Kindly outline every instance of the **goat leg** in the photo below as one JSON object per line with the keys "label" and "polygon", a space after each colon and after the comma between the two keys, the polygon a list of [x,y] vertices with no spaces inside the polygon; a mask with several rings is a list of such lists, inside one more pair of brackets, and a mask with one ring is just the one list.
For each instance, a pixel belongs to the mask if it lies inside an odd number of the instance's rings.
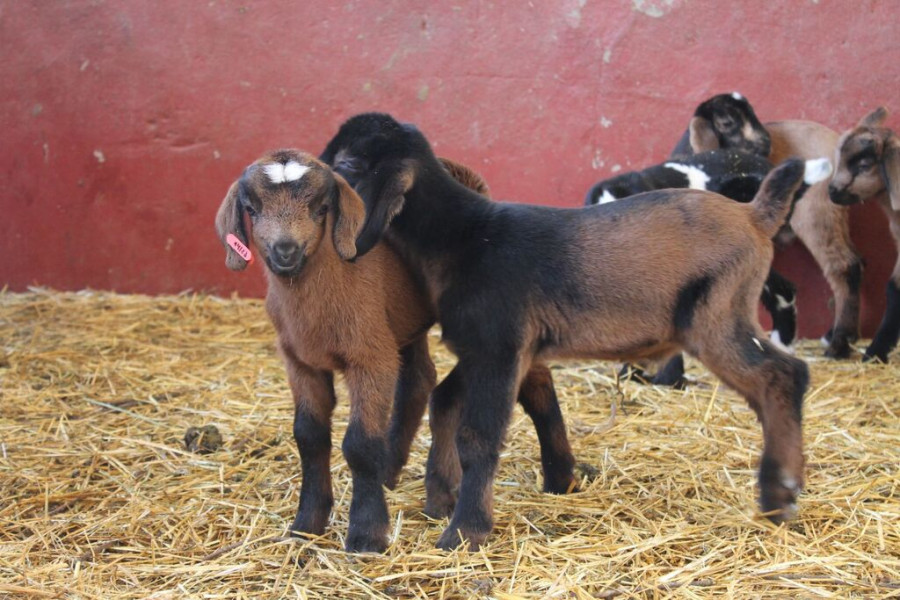
{"label": "goat leg", "polygon": [[887,303],[883,317],[870,346],[866,349],[863,361],[877,360],[883,363],[887,363],[889,354],[896,346],[900,337],[900,288],[897,283],[900,278],[897,273],[900,269],[900,262],[895,268],[895,274],[888,282],[886,288]]}
{"label": "goat leg", "polygon": [[793,342],[796,334],[797,313],[796,308],[796,286],[773,269],[770,269],[763,290],[761,301],[772,318],[773,328],[773,340],[788,348]]}
{"label": "goat leg", "polygon": [[314,370],[291,358],[290,351],[284,352],[289,382],[294,396],[295,409],[293,429],[294,436],[301,458],[302,479],[298,510],[290,530],[292,534],[305,533],[320,535],[324,532],[333,503],[330,467],[331,439],[331,416],[335,402],[332,374],[328,372]]}
{"label": "goat leg", "polygon": [[558,494],[564,494],[578,491],[577,484],[573,471],[575,460],[568,440],[564,422],[555,390],[550,369],[544,365],[533,365],[526,375],[520,387],[518,400],[533,422],[539,441],[544,479],[543,491]]}
{"label": "goat leg", "polygon": [[342,451],[352,474],[352,495],[349,517],[349,527],[344,548],[349,552],[382,552],[386,549],[389,520],[383,485],[387,469],[388,447],[387,438],[388,420],[394,395],[399,364],[387,365],[381,370],[351,366],[344,371],[350,394],[350,420],[342,445]]}
{"label": "goat leg", "polygon": [[456,438],[456,445],[462,471],[459,495],[450,523],[438,540],[437,547],[446,550],[454,548],[465,540],[472,549],[479,548],[492,529],[493,494],[492,485],[499,460],[500,450],[512,410],[513,398],[523,372],[516,359],[482,355],[476,360],[461,360],[457,368],[462,368],[463,401]]}
{"label": "goat leg", "polygon": [[394,406],[388,438],[389,443],[387,471],[385,477],[385,484],[390,490],[395,488],[401,470],[407,462],[411,446],[428,401],[428,397],[435,385],[436,375],[434,366],[429,355],[427,337],[422,335],[400,351],[401,365],[395,395]]}
{"label": "goat leg", "polygon": [[432,443],[428,455],[425,480],[426,495],[425,514],[433,518],[443,518],[452,514],[455,506],[461,472],[455,441],[459,421],[462,389],[462,374],[458,364],[433,391],[430,402],[430,416],[429,420],[432,436]]}
{"label": "goat leg", "polygon": [[768,518],[776,523],[791,519],[796,511],[796,499],[803,485],[803,459],[801,421],[803,397],[808,386],[809,376],[808,369],[804,362],[780,350],[749,324],[737,324],[729,338],[702,345],[715,351],[700,352],[699,358],[713,373],[744,396],[762,424],[764,441],[764,449],[759,469],[760,506]]}

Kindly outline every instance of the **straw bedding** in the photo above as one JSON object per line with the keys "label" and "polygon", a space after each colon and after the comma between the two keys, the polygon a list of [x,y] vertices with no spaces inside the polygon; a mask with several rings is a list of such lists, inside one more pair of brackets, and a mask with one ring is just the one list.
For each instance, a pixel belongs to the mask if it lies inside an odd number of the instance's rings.
{"label": "straw bedding", "polygon": [[[761,443],[760,427],[745,403],[695,364],[688,371],[697,383],[684,392],[616,382],[614,364],[569,362],[553,369],[582,479],[583,492],[563,497],[542,494],[536,436],[522,411],[516,408],[495,486],[495,530],[483,550],[442,553],[432,548],[445,524],[422,515],[424,464],[430,436],[424,426],[397,489],[387,495],[394,526],[386,555],[347,555],[343,551],[351,478],[337,446],[346,425],[346,399],[341,390],[335,421],[335,510],[325,536],[297,541],[282,537],[295,512],[300,480],[299,461],[291,435],[292,403],[261,301],[189,295],[157,298],[99,293],[66,294],[37,290],[25,294],[0,293],[0,596],[47,598],[497,598],[900,597],[900,387],[897,367],[820,360],[817,345],[803,344],[798,353],[811,361],[812,383],[804,415],[808,471],[798,521],[778,528],[761,519],[755,507],[755,467]],[[208,447],[185,448],[185,431],[210,425],[221,434],[221,443]],[[431,345],[442,375],[453,361],[434,336]]]}

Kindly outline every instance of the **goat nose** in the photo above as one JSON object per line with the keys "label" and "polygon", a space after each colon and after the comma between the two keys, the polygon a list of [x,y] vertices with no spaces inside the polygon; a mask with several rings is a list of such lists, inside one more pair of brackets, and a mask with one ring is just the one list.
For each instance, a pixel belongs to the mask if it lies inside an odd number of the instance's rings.
{"label": "goat nose", "polygon": [[295,242],[287,240],[282,240],[274,244],[273,247],[274,252],[279,262],[284,263],[289,263],[294,259],[299,251],[299,247]]}

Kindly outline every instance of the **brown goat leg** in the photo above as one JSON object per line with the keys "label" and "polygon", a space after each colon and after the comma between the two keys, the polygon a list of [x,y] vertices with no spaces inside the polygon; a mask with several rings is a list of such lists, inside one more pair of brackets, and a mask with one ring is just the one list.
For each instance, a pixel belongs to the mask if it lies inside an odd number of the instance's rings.
{"label": "brown goat leg", "polygon": [[564,494],[578,491],[576,479],[573,472],[575,461],[567,435],[557,396],[554,388],[551,370],[544,365],[534,364],[522,381],[517,399],[533,422],[539,440],[544,480],[543,491],[558,494]]}
{"label": "brown goat leg", "polygon": [[349,517],[349,528],[344,548],[349,552],[382,552],[386,549],[389,518],[383,486],[385,473],[387,469],[388,447],[387,439],[388,421],[394,394],[398,365],[394,364],[378,372],[350,365],[344,372],[350,394],[351,407],[349,424],[342,445],[342,451],[352,474],[352,495]]}
{"label": "brown goat leg", "polygon": [[435,386],[436,374],[434,366],[429,354],[427,337],[423,335],[400,350],[401,365],[395,393],[394,405],[388,438],[389,442],[389,451],[387,471],[385,477],[385,484],[390,490],[395,488],[401,470],[408,460],[411,445],[425,410],[429,395]]}
{"label": "brown goat leg", "polygon": [[442,518],[451,515],[455,507],[461,471],[455,440],[460,415],[462,387],[462,376],[459,366],[456,366],[440,383],[433,391],[429,405],[429,423],[432,435],[432,441],[427,460],[425,481],[426,495],[425,514],[433,518]]}
{"label": "brown goat leg", "polygon": [[446,550],[454,548],[465,540],[473,550],[478,548],[490,533],[493,525],[493,481],[499,460],[500,451],[513,406],[513,399],[520,383],[518,379],[524,376],[524,370],[520,368],[520,357],[486,356],[486,352],[474,360],[461,359],[458,367],[462,369],[462,405],[456,437],[456,446],[462,472],[458,498],[450,523],[438,540],[437,547]]}
{"label": "brown goat leg", "polygon": [[294,398],[295,409],[293,431],[301,459],[302,478],[298,510],[290,530],[292,534],[305,533],[320,535],[324,532],[333,503],[330,467],[331,439],[331,416],[335,402],[332,376],[330,372],[314,370],[292,358],[289,350],[284,350],[284,355],[287,374]]}
{"label": "brown goat leg", "polygon": [[764,448],[759,467],[760,508],[775,524],[790,519],[795,515],[797,496],[802,488],[804,463],[801,424],[803,398],[809,382],[808,369],[804,362],[785,353],[763,338],[760,330],[747,324],[737,324],[730,339],[719,339],[703,345],[711,351],[700,352],[698,358],[717,376],[744,396],[757,415],[763,427]]}
{"label": "brown goat leg", "polygon": [[860,292],[863,266],[861,258],[850,240],[845,208],[830,204],[826,192],[818,185],[812,187],[796,205],[790,224],[794,231],[808,249],[822,270],[834,294],[835,320],[825,355],[832,358],[846,358],[850,355],[851,344],[857,340],[859,332]]}

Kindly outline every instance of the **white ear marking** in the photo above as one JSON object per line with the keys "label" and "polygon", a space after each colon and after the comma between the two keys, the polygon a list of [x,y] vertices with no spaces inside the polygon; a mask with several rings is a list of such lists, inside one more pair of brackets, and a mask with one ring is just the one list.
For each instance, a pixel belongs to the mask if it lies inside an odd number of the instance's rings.
{"label": "white ear marking", "polygon": [[690,189],[707,190],[706,185],[711,179],[701,168],[693,166],[680,164],[681,163],[667,162],[664,166],[679,172],[687,176],[688,180],[688,186]]}
{"label": "white ear marking", "polygon": [[804,182],[808,185],[812,185],[825,179],[831,175],[832,171],[832,164],[828,158],[806,160],[804,172]]}

